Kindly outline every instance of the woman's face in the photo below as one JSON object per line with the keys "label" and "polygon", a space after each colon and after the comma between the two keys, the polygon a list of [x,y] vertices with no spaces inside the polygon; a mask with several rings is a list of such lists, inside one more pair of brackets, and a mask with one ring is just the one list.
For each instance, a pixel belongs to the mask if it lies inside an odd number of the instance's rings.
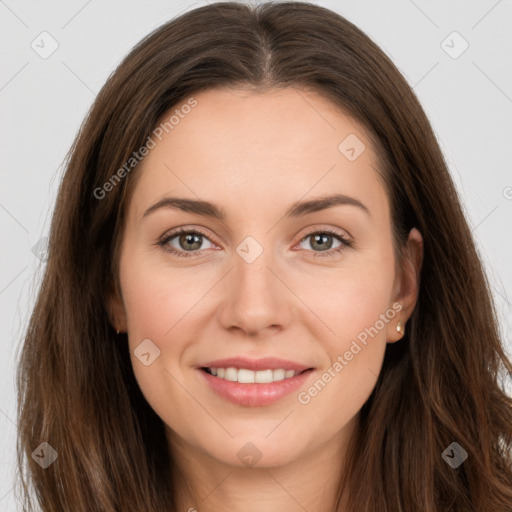
{"label": "woman's face", "polygon": [[[335,439],[344,445],[355,427],[358,412],[375,387],[387,343],[401,339],[396,327],[399,319],[404,323],[412,312],[417,294],[416,271],[398,268],[394,257],[389,204],[383,183],[376,170],[379,164],[363,127],[339,112],[329,101],[311,92],[289,88],[262,93],[220,88],[196,93],[194,108],[173,107],[163,121],[179,109],[171,129],[160,130],[138,170],[138,178],[127,212],[120,257],[121,300],[111,301],[115,328],[127,330],[134,374],[146,399],[166,425],[171,447],[234,466],[279,466],[306,457]],[[422,237],[413,229],[408,246],[417,255]],[[217,376],[207,374],[204,367],[217,367]]]}

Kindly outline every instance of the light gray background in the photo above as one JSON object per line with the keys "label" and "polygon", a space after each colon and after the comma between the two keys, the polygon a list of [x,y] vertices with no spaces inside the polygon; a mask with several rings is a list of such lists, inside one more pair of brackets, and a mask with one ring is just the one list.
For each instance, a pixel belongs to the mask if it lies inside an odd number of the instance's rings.
{"label": "light gray background", "polygon": [[[44,265],[31,249],[48,233],[51,212],[63,170],[61,165],[86,112],[105,80],[132,46],[150,31],[176,15],[207,2],[73,0],[68,2],[0,0],[0,110],[1,150],[0,225],[1,229],[0,308],[2,315],[0,346],[0,441],[3,455],[0,470],[0,510],[9,512],[18,510],[12,490],[14,482],[14,450],[16,435],[16,401],[14,383],[14,364]],[[512,195],[512,0],[451,1],[399,0],[388,1],[350,0],[313,2],[339,12],[371,36],[392,59],[413,87],[433,125],[462,199],[493,289],[508,349],[512,352],[511,335],[512,244],[511,239]],[[41,40],[43,30],[58,42],[58,49],[45,60],[30,45],[50,48],[50,39]],[[457,31],[470,46],[456,59],[465,42],[453,33]]]}

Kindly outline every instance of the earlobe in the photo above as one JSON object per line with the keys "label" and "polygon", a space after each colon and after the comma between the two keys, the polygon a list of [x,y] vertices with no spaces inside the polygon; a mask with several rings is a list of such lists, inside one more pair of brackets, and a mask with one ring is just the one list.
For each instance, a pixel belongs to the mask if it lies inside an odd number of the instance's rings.
{"label": "earlobe", "polygon": [[123,332],[127,332],[127,326],[126,315],[124,305],[122,300],[121,295],[118,291],[115,286],[110,286],[110,291],[108,295],[106,307],[109,320],[110,323],[117,333]]}
{"label": "earlobe", "polygon": [[404,312],[403,305],[400,300],[393,304],[393,310],[397,311],[397,313],[393,320],[390,321],[387,327],[386,338],[387,343],[393,343],[402,339],[405,334],[406,324],[407,318]]}

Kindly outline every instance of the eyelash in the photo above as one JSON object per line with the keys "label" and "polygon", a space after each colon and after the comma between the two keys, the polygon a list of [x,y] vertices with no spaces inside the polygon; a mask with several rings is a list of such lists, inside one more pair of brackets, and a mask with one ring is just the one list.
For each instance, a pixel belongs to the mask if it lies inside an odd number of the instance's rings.
{"label": "eyelash", "polygon": [[[195,257],[199,251],[179,251],[174,248],[167,245],[170,240],[181,234],[197,234],[209,240],[209,237],[199,229],[190,229],[180,228],[172,232],[165,235],[157,242],[157,245],[167,252],[178,257]],[[300,240],[300,244],[309,237],[316,234],[324,234],[332,236],[338,239],[341,243],[339,247],[325,251],[312,251],[315,253],[312,257],[328,257],[337,255],[347,248],[351,248],[354,244],[352,242],[340,233],[327,227],[326,229],[309,232]]]}

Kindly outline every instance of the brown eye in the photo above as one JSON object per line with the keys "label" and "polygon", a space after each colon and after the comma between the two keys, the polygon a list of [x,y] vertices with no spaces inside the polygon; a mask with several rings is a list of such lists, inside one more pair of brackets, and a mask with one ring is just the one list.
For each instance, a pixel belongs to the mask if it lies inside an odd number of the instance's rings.
{"label": "brown eye", "polygon": [[204,241],[207,240],[213,247],[213,245],[206,236],[206,235],[196,230],[189,230],[181,229],[167,235],[158,243],[163,249],[172,254],[181,257],[195,256],[201,249],[206,249],[212,247],[202,247]]}
{"label": "brown eye", "polygon": [[[345,236],[340,233],[328,230],[320,231],[313,232],[305,236],[300,242],[303,243],[309,240],[310,251],[315,252],[314,256],[329,256],[338,253],[351,246],[352,244]],[[333,246],[337,240],[338,245]]]}
{"label": "brown eye", "polygon": [[189,233],[191,234],[184,234],[178,235],[178,245],[185,250],[199,250],[202,242],[202,235],[195,234]]}

